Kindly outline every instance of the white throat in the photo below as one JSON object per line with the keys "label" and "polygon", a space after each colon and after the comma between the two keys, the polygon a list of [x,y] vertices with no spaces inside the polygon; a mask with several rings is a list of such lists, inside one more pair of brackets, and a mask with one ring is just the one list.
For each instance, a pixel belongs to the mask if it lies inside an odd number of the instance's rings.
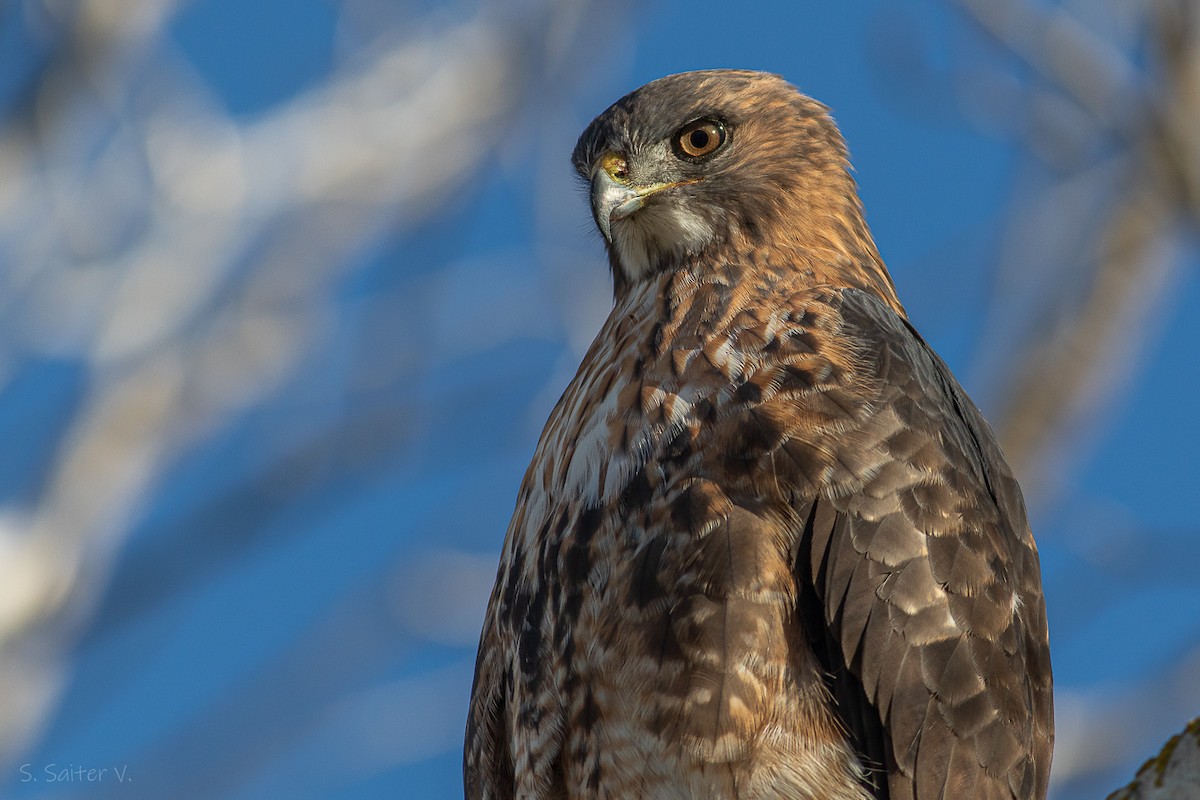
{"label": "white throat", "polygon": [[714,230],[700,215],[678,205],[652,202],[633,214],[613,223],[611,246],[623,275],[631,282],[638,281],[657,269],[664,260],[674,260],[700,252],[714,237]]}

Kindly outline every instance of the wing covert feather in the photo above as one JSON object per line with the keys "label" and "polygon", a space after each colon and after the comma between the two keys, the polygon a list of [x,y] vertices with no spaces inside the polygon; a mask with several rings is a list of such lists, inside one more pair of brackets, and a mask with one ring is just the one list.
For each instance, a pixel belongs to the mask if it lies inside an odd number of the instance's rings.
{"label": "wing covert feather", "polygon": [[876,299],[851,289],[842,293],[840,337],[857,344],[866,397],[834,442],[855,452],[834,460],[854,469],[834,469],[818,492],[796,497],[796,515],[805,522],[796,550],[802,620],[811,643],[827,672],[840,719],[861,753],[884,755],[889,797],[956,798],[966,789],[981,797],[1018,798],[1046,785],[1052,737],[1048,644],[1037,554],[1017,486],[986,423],[941,362],[904,320]]}

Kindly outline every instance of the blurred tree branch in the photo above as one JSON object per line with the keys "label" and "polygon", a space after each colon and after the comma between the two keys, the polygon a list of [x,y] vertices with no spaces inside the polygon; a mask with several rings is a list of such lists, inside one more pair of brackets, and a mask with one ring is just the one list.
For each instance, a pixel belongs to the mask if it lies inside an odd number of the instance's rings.
{"label": "blurred tree branch", "polygon": [[1165,744],[1158,755],[1148,760],[1131,783],[1110,795],[1108,800],[1186,800],[1200,790],[1200,717],[1197,717]]}
{"label": "blurred tree branch", "polygon": [[[1185,266],[1195,263],[1200,163],[1200,7],[1194,0],[1118,0],[1114,2],[1004,0],[947,0],[959,24],[948,68],[937,62],[909,8],[889,4],[891,28],[905,35],[883,34],[879,50],[921,77],[910,82],[941,91],[905,91],[905,106],[928,118],[941,98],[952,97],[962,118],[1014,145],[1017,169],[1008,207],[994,228],[996,241],[985,319],[971,373],[1038,518],[1055,512],[1080,516],[1056,527],[1082,526],[1055,544],[1078,561],[1058,571],[1052,627],[1053,643],[1074,648],[1098,619],[1126,619],[1145,594],[1188,590],[1189,577],[1175,566],[1190,547],[1188,535],[1166,536],[1152,521],[1109,519],[1099,498],[1070,497],[1072,479],[1122,397],[1133,392]],[[1175,725],[1179,708],[1195,711],[1194,655],[1175,652],[1181,659],[1156,658],[1126,684],[1085,690],[1061,685],[1056,695],[1059,720],[1052,793],[1085,798],[1114,783],[1113,766],[1140,753],[1165,725]],[[1172,642],[1195,642],[1196,626],[1180,621]]]}
{"label": "blurred tree branch", "polygon": [[0,673],[0,763],[11,762],[42,722],[58,691],[63,655],[91,613],[120,544],[167,466],[263,398],[281,390],[336,318],[333,288],[368,241],[422,224],[468,183],[490,156],[534,87],[568,75],[563,61],[588,9],[587,2],[486,4],[462,20],[374,31],[373,45],[338,66],[326,81],[251,119],[236,119],[222,110],[163,35],[178,3],[149,0],[128,7],[99,0],[54,3],[26,0],[25,11],[54,26],[54,49],[0,133],[0,305],[7,321],[0,331],[0,364],[10,372],[31,359],[51,357],[82,363],[87,385],[31,502],[4,508],[0,536]]}
{"label": "blurred tree branch", "polygon": [[[266,398],[286,392],[311,351],[338,324],[335,290],[369,242],[428,223],[488,164],[534,90],[564,83],[581,66],[576,46],[612,8],[588,2],[483,3],[473,15],[430,23],[404,4],[343,1],[340,11],[372,33],[371,45],[342,60],[328,79],[254,118],[231,117],[171,44],[165,30],[182,4],[166,0],[116,4],[102,0],[22,0],[43,27],[50,54],[0,131],[0,389],[29,362],[52,357],[81,365],[85,385],[32,496],[0,507],[0,761],[11,762],[45,721],[59,689],[65,652],[101,641],[144,611],[192,588],[264,539],[228,535],[231,527],[269,518],[269,503],[314,492],[327,478],[313,463],[366,469],[405,444],[416,414],[399,400],[368,411],[350,396],[351,417],[309,422],[237,483],[170,525],[175,535],[130,556],[128,579],[97,619],[92,616],[116,555],[168,468]],[[952,0],[970,22],[1028,70],[1018,131],[1029,187],[1009,219],[997,270],[1001,290],[980,361],[1002,403],[997,425],[1030,493],[1053,494],[1058,453],[1134,373],[1149,327],[1172,283],[1176,241],[1200,216],[1200,35],[1195,4],[1181,0],[1126,2],[1146,43],[1144,65],[1128,45],[1089,27],[1068,8],[1022,1]],[[383,612],[387,587],[420,573],[421,561],[404,573],[384,569],[260,670],[243,676],[217,703],[141,755],[143,797],[179,792],[182,775],[215,792],[251,779],[275,758],[340,716],[338,700],[404,656],[404,629]],[[1185,681],[1166,670],[1104,705],[1085,697],[1067,706],[1056,781],[1096,769],[1136,745],[1125,719],[1134,707],[1172,708]],[[391,370],[400,382],[430,356],[392,329]],[[200,746],[234,727],[239,734],[219,743],[220,762]],[[374,361],[344,380],[379,379]],[[1105,728],[1119,728],[1122,736],[1086,739]],[[1170,548],[1146,548],[1143,557],[1169,557]],[[390,649],[370,636],[395,632]],[[1162,574],[1142,566],[1146,582]],[[307,708],[289,707],[299,692]]]}
{"label": "blurred tree branch", "polygon": [[[1027,326],[1016,347],[993,325],[990,350],[1005,349],[1004,356],[987,358],[987,370],[1002,376],[994,382],[1001,396],[996,422],[1007,453],[1034,493],[1053,492],[1066,445],[1078,445],[1081,428],[1133,378],[1153,316],[1161,308],[1179,260],[1174,248],[1184,230],[1197,231],[1200,161],[1200,14],[1191,0],[1155,0],[1140,7],[1149,67],[1140,71],[1120,47],[1093,33],[1064,7],[1035,5],[1024,0],[1002,3],[956,0],[957,6],[1006,49],[1031,68],[1044,87],[1087,113],[1087,130],[1067,135],[1067,141],[1087,142],[1078,149],[1099,153],[1117,169],[1108,200],[1091,212],[1051,207],[1056,224],[1079,225],[1073,234],[1056,234],[1077,243],[1069,264],[1035,265],[1073,278],[1059,283],[1040,282],[1047,295],[1025,318]],[[1012,216],[1000,265],[1000,275],[1018,274],[1031,268],[1012,260],[1026,258],[1043,222],[1017,213]],[[1052,159],[1049,166],[1061,176],[1043,191],[1049,195],[1092,163],[1073,152],[1056,162],[1040,142],[1056,137],[1036,124],[1026,130],[1028,152]],[[1012,317],[1012,302],[996,309],[996,317]],[[1037,205],[1038,199],[1025,197],[1022,202]]]}
{"label": "blurred tree branch", "polygon": [[[1182,263],[1189,259],[1182,247],[1200,228],[1200,6],[1192,0],[1152,0],[1114,4],[1007,2],[951,0],[964,19],[1012,61],[1005,69],[1022,76],[1017,103],[1010,92],[1004,112],[987,108],[987,67],[958,68],[956,87],[962,107],[1012,136],[1022,152],[1022,179],[1002,229],[990,319],[984,330],[977,367],[994,400],[996,428],[1033,505],[1047,505],[1061,494],[1065,477],[1096,437],[1102,416],[1134,384]],[[1163,666],[1125,691],[1074,696],[1059,692],[1059,732],[1052,778],[1056,787],[1082,785],[1141,747],[1154,722],[1174,716],[1180,703],[1200,702],[1190,682],[1195,668],[1194,654]],[[1169,585],[1180,542],[1155,542],[1144,529],[1137,532],[1136,557],[1127,557],[1112,582],[1139,580],[1158,588]],[[1177,770],[1168,776],[1168,789],[1177,795],[1149,793],[1146,783],[1128,797],[1191,796],[1195,774]],[[1080,587],[1081,597],[1091,598],[1083,619],[1098,615],[1096,592]],[[1068,633],[1084,625],[1059,616],[1054,630]]]}

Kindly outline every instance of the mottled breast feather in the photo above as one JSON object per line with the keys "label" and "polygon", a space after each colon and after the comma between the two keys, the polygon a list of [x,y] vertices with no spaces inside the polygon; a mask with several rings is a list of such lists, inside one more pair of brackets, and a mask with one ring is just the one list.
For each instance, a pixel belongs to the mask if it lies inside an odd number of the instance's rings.
{"label": "mottled breast feather", "polygon": [[[465,783],[468,800],[631,800],[947,799],[1022,800],[1045,797],[1053,736],[1050,665],[1038,559],[1019,489],[984,419],[940,360],[908,324],[875,251],[858,240],[859,221],[819,235],[723,228],[722,246],[615,277],[616,304],[546,426],[517,497],[480,643],[465,747]],[[601,130],[581,140],[585,161],[613,137]],[[819,202],[807,198],[792,218],[818,225]],[[636,126],[639,105],[606,112]],[[706,88],[723,73],[703,73],[697,80]],[[852,215],[857,201],[827,207]]]}

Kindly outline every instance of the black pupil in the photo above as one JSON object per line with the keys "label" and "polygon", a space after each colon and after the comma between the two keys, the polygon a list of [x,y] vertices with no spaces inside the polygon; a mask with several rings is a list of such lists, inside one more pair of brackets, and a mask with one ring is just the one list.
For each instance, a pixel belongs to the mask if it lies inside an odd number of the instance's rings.
{"label": "black pupil", "polygon": [[705,129],[696,129],[689,136],[690,143],[695,150],[702,150],[708,147],[710,135]]}

